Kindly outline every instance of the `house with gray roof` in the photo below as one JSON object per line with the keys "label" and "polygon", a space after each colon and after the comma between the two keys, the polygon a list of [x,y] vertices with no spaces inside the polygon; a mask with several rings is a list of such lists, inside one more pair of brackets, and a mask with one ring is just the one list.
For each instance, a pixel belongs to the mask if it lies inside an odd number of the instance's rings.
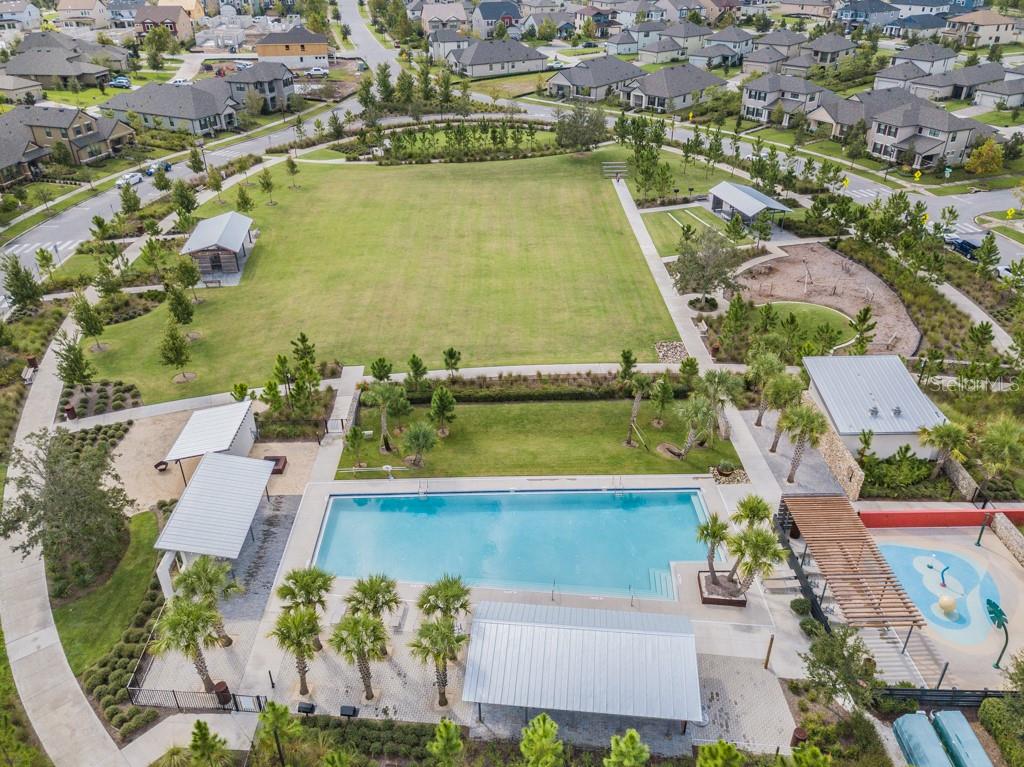
{"label": "house with gray roof", "polygon": [[615,8],[618,22],[626,27],[644,21],[663,21],[667,15],[665,9],[650,0],[627,0],[617,4]]}
{"label": "house with gray roof", "polygon": [[182,247],[181,254],[194,259],[204,277],[220,273],[236,273],[241,271],[252,247],[252,219],[236,212],[228,212],[200,222]]}
{"label": "house with gray roof", "polygon": [[898,19],[890,23],[883,28],[883,34],[889,37],[910,40],[938,33],[945,29],[946,21],[946,14],[919,14]]}
{"label": "house with gray roof", "polygon": [[912,63],[922,70],[926,74],[937,74],[949,71],[953,69],[958,55],[956,51],[948,47],[932,43],[924,43],[911,46],[895,53],[890,61],[894,65],[899,65],[905,63]]}
{"label": "house with gray roof", "polygon": [[[668,21],[660,20],[657,21],[651,20],[634,24],[627,30],[636,40],[639,48],[659,39],[670,25]],[[614,30],[609,32],[614,35]]]}
{"label": "house with gray roof", "polygon": [[673,38],[663,37],[650,43],[639,49],[638,61],[642,64],[660,64],[680,60],[683,56],[683,51]]}
{"label": "house with gray roof", "polygon": [[729,26],[707,37],[705,41],[705,46],[718,45],[724,45],[741,57],[753,51],[753,35],[737,26]]}
{"label": "house with gray roof", "polygon": [[902,19],[918,15],[929,15],[948,14],[951,10],[954,4],[951,0],[888,0],[890,4],[897,8]]}
{"label": "house with gray roof", "polygon": [[473,78],[542,71],[545,67],[547,57],[535,49],[513,40],[481,40],[470,43],[467,47],[449,51],[446,57],[449,66],[456,73]]}
{"label": "house with gray roof", "polygon": [[111,27],[121,29],[133,29],[137,10],[146,4],[144,0],[108,0],[107,5],[110,16],[110,21]]}
{"label": "house with gray roof", "polygon": [[553,25],[555,32],[555,39],[570,39],[575,33],[575,17],[573,13],[561,11],[553,12],[534,12],[527,15],[523,20],[521,26],[524,32],[532,29],[534,34],[538,33],[545,22],[549,22]]}
{"label": "house with gray roof", "polygon": [[0,4],[0,29],[15,30],[28,30],[37,29],[41,26],[42,18],[39,8],[26,0],[3,0]]}
{"label": "house with gray roof", "polygon": [[500,21],[507,30],[519,25],[521,18],[520,6],[510,0],[485,0],[477,5],[471,17],[471,24],[473,32],[478,36],[485,39],[492,36],[495,28]]}
{"label": "house with gray roof", "polygon": [[237,110],[242,106],[232,96],[230,84],[219,78],[212,78],[192,84],[180,84],[150,83],[137,90],[117,95],[104,104],[103,108],[109,110],[119,119],[126,120],[129,113],[137,113],[144,126],[188,132],[197,135],[214,135],[218,132],[237,126]]}
{"label": "house with gray roof", "polygon": [[7,126],[7,133],[13,132],[15,125],[28,132],[31,143],[49,150],[57,143],[62,143],[69,149],[72,162],[77,165],[91,163],[117,154],[135,141],[135,131],[126,123],[103,116],[96,117],[79,108],[71,107],[24,106],[17,106],[0,116],[0,125]]}
{"label": "house with gray roof", "polygon": [[994,108],[1005,108],[1012,109],[1024,106],[1024,77],[1013,77],[1001,81],[989,83],[977,86],[974,96],[974,104]]}
{"label": "house with gray roof", "polygon": [[754,50],[774,49],[788,58],[798,55],[801,47],[808,39],[805,34],[786,29],[775,29],[754,40]]}
{"label": "house with gray roof", "polygon": [[700,49],[691,53],[688,57],[689,63],[701,69],[710,69],[722,66],[733,66],[740,63],[741,55],[725,44],[717,43],[715,44],[706,44]]}
{"label": "house with gray roof", "polygon": [[33,103],[43,98],[42,86],[37,82],[26,78],[16,77],[5,73],[0,75],[0,95],[7,99],[11,103]]}
{"label": "house with gray roof", "polygon": [[809,53],[802,53],[783,62],[780,71],[784,75],[800,77],[806,77],[812,67],[816,66],[816,62],[813,56]]}
{"label": "house with gray roof", "polygon": [[123,72],[129,70],[130,50],[119,46],[97,44],[84,39],[77,39],[56,31],[39,31],[26,34],[16,50],[21,53],[36,49],[62,49],[74,55],[76,60],[100,65],[117,72]]}
{"label": "house with gray roof", "polygon": [[1005,71],[1000,63],[988,62],[982,64],[926,76],[909,83],[907,90],[914,95],[933,100],[942,100],[953,99],[972,100],[978,86],[999,82],[1005,78]]}
{"label": "house with gray roof", "polygon": [[907,61],[899,64],[893,65],[881,70],[876,73],[873,86],[876,91],[888,88],[896,88],[907,89],[910,83],[924,77],[928,74],[915,63]]}
{"label": "house with gray roof", "polygon": [[810,41],[802,46],[803,53],[810,55],[816,65],[823,66],[837,66],[841,60],[854,54],[858,48],[857,44],[840,35],[833,33],[827,33]]}
{"label": "house with gray roof", "polygon": [[241,106],[245,106],[247,93],[254,93],[263,100],[263,112],[285,111],[294,92],[294,85],[292,73],[285,65],[278,62],[260,61],[245,69],[235,71],[223,78],[231,85],[231,97]]}
{"label": "house with gray roof", "polygon": [[835,18],[849,29],[854,27],[871,28],[882,28],[899,18],[899,9],[883,0],[848,0],[838,7],[835,12]]}
{"label": "house with gray roof", "polygon": [[646,74],[642,70],[630,63],[613,56],[604,56],[581,62],[573,67],[561,70],[547,81],[547,92],[557,98],[567,98],[591,101],[602,101],[610,95],[615,94],[624,99],[633,88],[637,80]]}
{"label": "house with gray roof", "polygon": [[81,55],[62,48],[34,48],[25,52],[16,54],[9,59],[6,66],[7,74],[33,80],[39,83],[45,88],[67,90],[74,79],[80,86],[94,86],[109,79],[110,71],[107,67],[81,60]]}
{"label": "house with gray roof", "polygon": [[713,34],[713,30],[708,27],[699,24],[695,24],[687,20],[672,25],[666,28],[661,32],[661,36],[673,39],[683,51],[685,55],[689,55],[700,50],[704,45],[706,40]]}
{"label": "house with gray roof", "polygon": [[470,44],[471,40],[468,36],[455,29],[439,29],[430,33],[428,37],[428,44],[432,60],[440,62],[445,61],[449,51],[465,48]]}
{"label": "house with gray roof", "polygon": [[606,51],[612,55],[629,55],[638,53],[638,43],[636,39],[627,29],[611,36],[607,41],[605,45]]}
{"label": "house with gray roof", "polygon": [[640,78],[629,94],[629,104],[637,109],[649,110],[661,113],[685,110],[709,98],[710,89],[726,85],[726,81],[706,71],[687,63],[665,68]]}
{"label": "house with gray roof", "polygon": [[768,74],[746,83],[743,88],[741,111],[743,117],[758,122],[767,123],[776,107],[781,107],[783,112],[783,126],[788,125],[790,115],[797,112],[808,114],[819,107],[823,102],[839,99],[835,94],[819,85],[799,77],[775,74]]}
{"label": "house with gray roof", "polygon": [[672,22],[687,20],[692,12],[696,11],[703,18],[706,14],[706,9],[696,0],[657,0],[657,5],[665,10],[666,14],[665,19]]}
{"label": "house with gray roof", "polygon": [[762,74],[777,73],[781,70],[781,66],[787,57],[771,46],[757,49],[744,57],[742,68],[744,74]]}

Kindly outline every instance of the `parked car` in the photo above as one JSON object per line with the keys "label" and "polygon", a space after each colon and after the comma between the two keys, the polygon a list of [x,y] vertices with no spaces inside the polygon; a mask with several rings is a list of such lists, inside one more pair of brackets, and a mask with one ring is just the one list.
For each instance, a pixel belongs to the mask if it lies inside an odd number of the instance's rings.
{"label": "parked car", "polygon": [[170,170],[172,166],[171,162],[164,161],[160,162],[156,162],[152,163],[147,167],[146,171],[146,175],[150,176],[154,175],[158,168],[162,167],[165,172]]}
{"label": "parked car", "polygon": [[132,86],[131,80],[125,76],[116,76],[109,83],[110,87],[125,89],[130,89]]}
{"label": "parked car", "polygon": [[[756,156],[753,152],[749,152],[742,157],[742,161],[750,161],[754,160]],[[760,158],[764,159],[768,159],[770,154],[768,149],[762,149],[759,154]]]}
{"label": "parked car", "polygon": [[143,180],[143,175],[138,172],[131,172],[123,175],[117,180],[116,185],[117,188],[122,188],[126,186],[140,184]]}
{"label": "parked car", "polygon": [[170,81],[170,84],[174,85],[178,85],[189,84],[189,80],[185,78],[175,78]]}
{"label": "parked car", "polygon": [[252,62],[247,61],[239,61],[235,62],[235,68],[238,70],[243,70],[251,68],[253,66]]}
{"label": "parked car", "polygon": [[980,246],[980,242],[974,242],[965,238],[954,235],[947,235],[944,239],[947,246],[955,252],[971,261],[975,260],[974,252]]}
{"label": "parked car", "polygon": [[584,41],[580,47],[586,49],[590,49],[599,47],[596,42],[590,41]]}
{"label": "parked car", "polygon": [[312,77],[326,77],[329,75],[329,71],[325,68],[321,67],[313,67],[307,71],[307,76]]}

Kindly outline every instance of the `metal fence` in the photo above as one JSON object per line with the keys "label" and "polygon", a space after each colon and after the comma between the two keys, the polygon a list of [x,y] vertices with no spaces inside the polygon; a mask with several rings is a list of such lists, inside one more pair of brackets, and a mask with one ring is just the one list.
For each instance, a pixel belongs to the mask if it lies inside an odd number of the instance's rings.
{"label": "metal fence", "polygon": [[134,705],[176,709],[180,711],[215,711],[257,713],[263,711],[267,700],[265,696],[238,694],[227,692],[222,694],[193,691],[162,690],[130,687],[128,689],[130,702]]}
{"label": "metal fence", "polygon": [[811,584],[810,580],[803,567],[804,561],[803,556],[798,556],[793,548],[789,534],[792,524],[792,518],[788,511],[781,510],[773,516],[778,538],[787,553],[787,563],[796,575],[802,596],[810,603],[810,615],[822,626],[826,633],[831,634],[832,629],[827,615],[823,609],[818,596]]}
{"label": "metal fence", "polygon": [[1013,692],[997,690],[959,690],[955,688],[941,689],[894,687],[886,687],[881,690],[880,694],[887,697],[905,700],[914,700],[923,705],[932,706],[971,708],[978,707],[986,698],[1001,698],[1017,694]]}

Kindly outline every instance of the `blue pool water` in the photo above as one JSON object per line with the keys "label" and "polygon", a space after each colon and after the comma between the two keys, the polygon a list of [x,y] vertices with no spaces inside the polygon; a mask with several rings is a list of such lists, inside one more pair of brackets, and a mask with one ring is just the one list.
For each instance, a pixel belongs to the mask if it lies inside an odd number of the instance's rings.
{"label": "blue pool water", "polygon": [[554,585],[559,591],[619,596],[631,593],[643,598],[674,598],[669,561],[699,561],[706,558],[705,548],[695,539],[695,530],[704,513],[699,491],[568,492],[513,492],[367,496],[336,496],[330,502],[315,563],[339,577],[353,578],[381,571],[401,581],[427,583],[445,573],[460,574],[470,585],[548,591]]}
{"label": "blue pool water", "polygon": [[[993,627],[987,616],[985,605],[987,598],[999,602],[999,591],[991,576],[966,559],[950,552],[887,544],[878,547],[909,596],[929,623],[947,640],[962,645],[974,645],[983,642]],[[956,609],[947,613],[939,607],[939,600],[944,595],[952,596],[956,601]],[[940,573],[947,566],[944,587]]]}

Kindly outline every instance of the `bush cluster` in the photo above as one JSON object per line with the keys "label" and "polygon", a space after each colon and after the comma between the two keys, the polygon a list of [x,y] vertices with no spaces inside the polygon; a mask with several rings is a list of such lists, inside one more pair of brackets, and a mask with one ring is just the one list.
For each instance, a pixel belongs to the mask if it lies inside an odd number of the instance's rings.
{"label": "bush cluster", "polygon": [[913,499],[930,499],[951,500],[958,495],[955,487],[946,475],[941,474],[935,479],[930,478],[935,463],[914,455],[907,450],[902,449],[883,460],[871,454],[865,456],[861,462],[865,477],[860,496],[867,498],[878,497],[908,500]]}
{"label": "bush cluster", "polygon": [[357,719],[349,722],[327,716],[313,716],[300,720],[305,727],[328,732],[335,738],[339,746],[349,749],[365,757],[396,757],[420,761],[429,758],[425,745],[433,738],[434,726],[430,724],[398,722],[392,719],[372,720]]}
{"label": "bush cluster", "polygon": [[848,717],[833,723],[827,722],[819,715],[812,713],[804,717],[801,724],[808,734],[808,744],[817,746],[823,752],[832,756],[832,767],[889,767],[892,763],[878,734],[873,725],[861,711],[855,711]]}
{"label": "bush cluster", "polygon": [[155,622],[155,613],[163,602],[163,596],[155,575],[129,627],[122,634],[121,639],[111,650],[84,673],[81,679],[82,686],[92,698],[112,728],[118,732],[123,740],[128,738],[156,720],[159,716],[158,710],[129,705],[129,695],[128,688],[135,668],[146,648],[146,643]]}
{"label": "bush cluster", "polygon": [[809,616],[811,611],[811,605],[809,600],[803,597],[797,597],[790,601],[790,606],[794,613],[800,616]]}
{"label": "bush cluster", "polygon": [[64,438],[71,443],[73,452],[79,455],[85,450],[98,447],[105,451],[109,451],[116,447],[125,437],[132,425],[128,422],[111,424],[92,427],[88,429],[66,433]]}
{"label": "bush cluster", "polygon": [[103,298],[96,306],[106,325],[113,325],[143,316],[163,302],[166,296],[163,290],[148,290],[141,293],[128,293],[120,292]]}
{"label": "bush cluster", "polygon": [[1007,764],[1016,767],[1024,764],[1024,722],[1012,713],[1004,700],[996,698],[989,698],[982,702],[978,712],[979,721],[992,736],[996,742]]}

